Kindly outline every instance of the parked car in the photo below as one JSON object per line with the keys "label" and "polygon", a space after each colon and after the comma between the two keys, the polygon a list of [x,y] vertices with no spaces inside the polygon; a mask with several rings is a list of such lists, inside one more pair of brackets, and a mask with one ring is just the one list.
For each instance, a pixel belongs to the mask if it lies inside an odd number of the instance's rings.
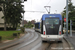
{"label": "parked car", "polygon": [[[63,28],[63,33],[66,33],[66,28]],[[68,33],[70,33],[70,30],[68,30]]]}

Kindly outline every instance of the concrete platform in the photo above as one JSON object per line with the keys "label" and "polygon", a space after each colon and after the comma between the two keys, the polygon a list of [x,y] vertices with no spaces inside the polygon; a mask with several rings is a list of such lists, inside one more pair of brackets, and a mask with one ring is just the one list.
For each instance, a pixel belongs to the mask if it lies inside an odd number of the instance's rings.
{"label": "concrete platform", "polygon": [[73,46],[74,50],[75,50],[75,33],[73,33],[73,36],[67,35],[69,36],[64,35],[64,38],[68,41],[70,42],[72,48]]}

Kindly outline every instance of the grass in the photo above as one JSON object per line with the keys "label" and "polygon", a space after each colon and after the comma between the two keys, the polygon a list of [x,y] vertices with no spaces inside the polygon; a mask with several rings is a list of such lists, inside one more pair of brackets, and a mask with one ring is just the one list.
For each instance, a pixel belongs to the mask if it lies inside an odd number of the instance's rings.
{"label": "grass", "polygon": [[21,33],[21,31],[0,31],[0,36],[2,36],[2,40],[7,40],[8,39],[9,40],[13,40],[14,39],[13,34],[14,33]]}

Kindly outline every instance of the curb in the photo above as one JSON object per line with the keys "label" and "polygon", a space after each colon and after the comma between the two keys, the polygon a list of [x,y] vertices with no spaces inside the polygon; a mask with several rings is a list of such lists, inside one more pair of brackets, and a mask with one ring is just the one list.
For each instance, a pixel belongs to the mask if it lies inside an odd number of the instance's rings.
{"label": "curb", "polygon": [[72,44],[64,37],[64,40],[69,44],[72,49],[70,50],[74,50],[74,48]]}
{"label": "curb", "polygon": [[[29,33],[26,33],[26,34],[18,39],[14,40],[10,42],[0,44],[2,46],[2,44],[6,45],[7,46],[1,47],[0,46],[0,50],[2,50],[10,47],[18,44],[24,41],[23,39],[21,42],[21,38],[27,37],[25,36]],[[18,40],[19,40],[18,42],[14,42]],[[10,43],[10,45],[8,45],[6,44]],[[11,45],[11,43],[12,43],[12,44]]]}

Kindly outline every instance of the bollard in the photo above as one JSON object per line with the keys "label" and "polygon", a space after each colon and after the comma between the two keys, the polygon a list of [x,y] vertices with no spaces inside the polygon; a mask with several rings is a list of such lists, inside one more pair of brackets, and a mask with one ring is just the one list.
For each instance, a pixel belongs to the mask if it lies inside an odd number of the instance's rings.
{"label": "bollard", "polygon": [[20,35],[20,33],[17,34]]}
{"label": "bollard", "polygon": [[2,36],[0,36],[0,42],[2,40]]}
{"label": "bollard", "polygon": [[13,36],[16,37],[17,37],[17,33],[13,33]]}

